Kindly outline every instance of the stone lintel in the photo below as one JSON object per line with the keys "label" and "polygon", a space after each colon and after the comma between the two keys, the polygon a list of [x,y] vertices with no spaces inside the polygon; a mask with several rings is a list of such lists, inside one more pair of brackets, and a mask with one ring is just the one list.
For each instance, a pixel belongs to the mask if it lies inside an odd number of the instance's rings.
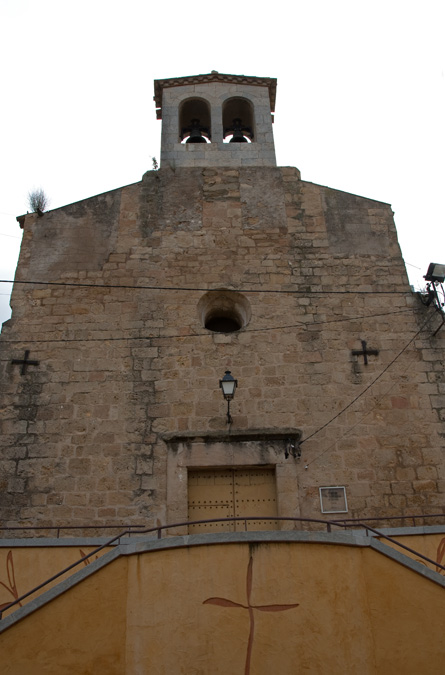
{"label": "stone lintel", "polygon": [[204,431],[162,434],[161,437],[167,444],[184,442],[189,443],[197,442],[202,443],[231,442],[260,441],[266,441],[294,439],[300,441],[302,437],[302,430],[293,428],[283,429],[256,429],[233,431],[220,430],[216,431]]}

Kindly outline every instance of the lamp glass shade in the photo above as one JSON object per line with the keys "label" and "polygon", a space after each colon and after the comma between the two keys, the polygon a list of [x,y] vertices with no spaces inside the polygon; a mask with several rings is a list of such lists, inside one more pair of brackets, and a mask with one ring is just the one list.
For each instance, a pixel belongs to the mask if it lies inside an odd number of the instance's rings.
{"label": "lamp glass shade", "polygon": [[224,398],[229,399],[233,398],[237,384],[237,380],[234,379],[231,374],[230,371],[226,371],[224,376],[222,380],[220,380],[220,386],[223,391]]}

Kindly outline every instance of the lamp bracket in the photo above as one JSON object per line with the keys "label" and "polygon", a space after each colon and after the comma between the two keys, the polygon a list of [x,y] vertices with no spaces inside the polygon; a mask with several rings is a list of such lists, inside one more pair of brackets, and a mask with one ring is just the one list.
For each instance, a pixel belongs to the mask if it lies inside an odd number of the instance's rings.
{"label": "lamp bracket", "polygon": [[299,460],[301,457],[301,449],[300,444],[298,438],[287,438],[286,441],[284,455],[287,460],[291,454],[294,459]]}

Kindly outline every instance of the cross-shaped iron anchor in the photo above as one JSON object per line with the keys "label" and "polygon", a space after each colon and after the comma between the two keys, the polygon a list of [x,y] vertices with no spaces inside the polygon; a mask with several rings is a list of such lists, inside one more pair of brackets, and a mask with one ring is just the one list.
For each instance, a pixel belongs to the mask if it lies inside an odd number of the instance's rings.
{"label": "cross-shaped iron anchor", "polygon": [[31,365],[36,366],[38,366],[40,362],[35,360],[30,360],[28,359],[30,352],[30,350],[25,350],[25,355],[23,360],[15,359],[10,362],[14,365],[22,365],[21,371],[21,375],[25,375],[27,367]]}
{"label": "cross-shaped iron anchor", "polygon": [[364,359],[364,365],[368,365],[368,361],[367,357],[370,355],[376,356],[379,354],[379,350],[373,349],[367,349],[367,342],[363,340],[361,340],[362,348],[362,350],[352,350],[352,355],[357,356],[363,355]]}

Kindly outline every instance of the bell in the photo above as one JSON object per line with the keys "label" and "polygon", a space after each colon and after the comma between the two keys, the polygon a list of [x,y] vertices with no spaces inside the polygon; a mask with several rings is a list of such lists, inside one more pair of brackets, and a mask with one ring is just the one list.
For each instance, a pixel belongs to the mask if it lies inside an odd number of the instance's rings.
{"label": "bell", "polygon": [[241,119],[238,118],[233,120],[233,135],[229,143],[246,143],[248,142],[242,131],[242,124]]}
{"label": "bell", "polygon": [[207,143],[201,132],[200,123],[199,119],[192,119],[191,124],[190,135],[186,142],[187,143]]}

